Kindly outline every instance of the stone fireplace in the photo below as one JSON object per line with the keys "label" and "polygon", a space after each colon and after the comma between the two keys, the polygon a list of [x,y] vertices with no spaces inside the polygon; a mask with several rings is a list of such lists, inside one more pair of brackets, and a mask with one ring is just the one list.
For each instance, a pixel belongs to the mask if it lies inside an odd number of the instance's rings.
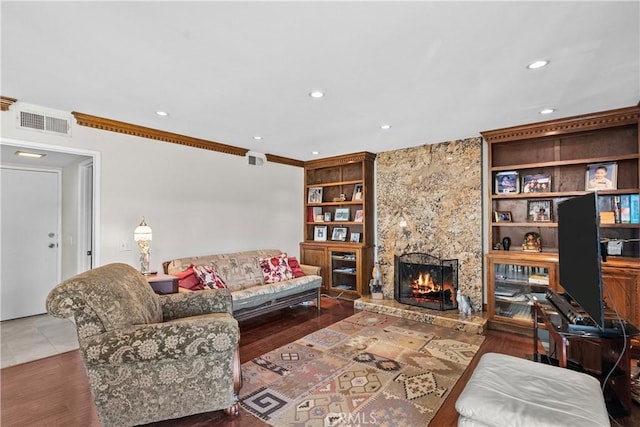
{"label": "stone fireplace", "polygon": [[410,253],[395,257],[394,268],[395,275],[394,286],[394,297],[397,302],[441,311],[458,309],[456,297],[458,290],[458,260],[443,260],[425,253]]}
{"label": "stone fireplace", "polygon": [[[460,293],[471,298],[474,307],[478,309],[483,306],[483,289],[482,154],[483,140],[477,137],[378,153],[376,160],[376,242],[377,260],[382,267],[383,296],[392,303],[400,305],[394,298],[395,257],[403,254],[416,253],[433,254],[442,259],[456,259],[458,263],[458,284]],[[438,313],[444,315],[455,315],[454,309]],[[422,308],[404,304],[409,309],[419,310]]]}

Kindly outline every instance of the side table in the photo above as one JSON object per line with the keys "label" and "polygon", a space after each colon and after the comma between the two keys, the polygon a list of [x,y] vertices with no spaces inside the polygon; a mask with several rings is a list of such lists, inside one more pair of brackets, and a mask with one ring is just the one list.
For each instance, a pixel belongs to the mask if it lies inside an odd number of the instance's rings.
{"label": "side table", "polygon": [[147,281],[153,289],[157,294],[163,294],[178,293],[178,279],[177,277],[165,274],[158,273],[146,276]]}

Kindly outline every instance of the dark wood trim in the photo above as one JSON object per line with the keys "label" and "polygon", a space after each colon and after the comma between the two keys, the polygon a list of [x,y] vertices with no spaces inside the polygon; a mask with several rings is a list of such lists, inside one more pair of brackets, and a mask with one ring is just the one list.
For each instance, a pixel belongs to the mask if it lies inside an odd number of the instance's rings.
{"label": "dark wood trim", "polygon": [[297,167],[304,167],[304,161],[297,160],[272,154],[266,154],[266,158],[268,162],[274,163],[278,163]]}
{"label": "dark wood trim", "polygon": [[17,102],[17,99],[3,96],[0,96],[0,111],[8,111],[10,107],[13,103]]}
{"label": "dark wood trim", "polygon": [[365,160],[375,160],[376,154],[368,152],[359,152],[355,153],[332,157],[313,160],[304,162],[304,167],[307,169],[314,169],[326,167],[336,166],[342,164],[358,162]]}
{"label": "dark wood trim", "polygon": [[90,115],[74,111],[72,113],[79,125],[109,131],[131,135],[198,148],[240,156],[244,156],[249,150],[212,141],[191,137],[132,124]]}
{"label": "dark wood trim", "polygon": [[[187,136],[137,125],[105,118],[90,115],[74,111],[72,113],[76,119],[78,125],[141,137],[203,149],[229,154],[241,156],[245,156],[249,150],[244,148],[229,145]],[[277,163],[299,167],[304,167],[304,162],[297,160],[271,154],[266,154],[267,162]]]}
{"label": "dark wood trim", "polygon": [[494,130],[480,132],[484,139],[490,143],[496,143],[557,135],[569,134],[578,132],[603,129],[604,128],[637,124],[640,116],[640,106],[629,107],[594,113],[535,123]]}

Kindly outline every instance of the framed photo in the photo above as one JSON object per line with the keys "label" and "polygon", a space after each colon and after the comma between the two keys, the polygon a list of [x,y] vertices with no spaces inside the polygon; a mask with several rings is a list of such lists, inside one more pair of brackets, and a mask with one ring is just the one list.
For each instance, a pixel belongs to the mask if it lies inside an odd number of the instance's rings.
{"label": "framed photo", "polygon": [[511,212],[507,211],[496,211],[495,214],[495,222],[512,222],[512,217]]}
{"label": "framed photo", "polygon": [[527,220],[533,222],[551,222],[552,218],[552,208],[553,204],[552,200],[529,200],[527,203]]}
{"label": "framed photo", "polygon": [[327,239],[327,226],[315,226],[314,229],[314,241],[326,241]]}
{"label": "framed photo", "polygon": [[605,163],[588,165],[587,168],[585,178],[585,190],[590,191],[600,190],[617,189],[617,163],[613,162]]}
{"label": "framed photo", "polygon": [[347,229],[346,227],[335,227],[333,230],[332,236],[332,240],[337,241],[346,241]]}
{"label": "framed photo", "polygon": [[358,200],[362,200],[363,196],[363,184],[356,184],[354,187],[353,195],[352,196],[352,200],[354,201]]}
{"label": "framed photo", "polygon": [[350,238],[350,242],[355,243],[359,243],[360,241],[360,233],[351,233]]}
{"label": "framed photo", "polygon": [[520,192],[519,177],[518,172],[514,171],[509,171],[507,172],[500,172],[496,173],[495,180],[495,194],[516,194]]}
{"label": "framed photo", "polygon": [[363,210],[361,209],[359,209],[355,211],[354,222],[363,222]]}
{"label": "framed photo", "polygon": [[321,187],[309,187],[308,192],[308,203],[322,203],[323,188]]}
{"label": "framed photo", "polygon": [[331,222],[331,216],[332,216],[331,212],[325,212],[324,215],[324,221],[327,222]]}
{"label": "framed photo", "polygon": [[522,193],[540,193],[551,192],[551,176],[546,174],[536,174],[534,175],[525,175],[522,180]]}
{"label": "framed photo", "polygon": [[335,211],[335,215],[334,220],[337,221],[349,221],[349,208],[337,208]]}

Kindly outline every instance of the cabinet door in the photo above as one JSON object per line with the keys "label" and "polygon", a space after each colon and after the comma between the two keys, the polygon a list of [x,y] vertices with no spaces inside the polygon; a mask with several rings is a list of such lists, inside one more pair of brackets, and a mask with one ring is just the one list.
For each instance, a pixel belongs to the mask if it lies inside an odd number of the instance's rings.
{"label": "cabinet door", "polygon": [[638,270],[610,268],[603,266],[602,276],[604,285],[603,292],[603,300],[608,308],[617,310],[621,317],[637,326],[640,322],[640,308],[638,287],[640,283],[640,273]]}
{"label": "cabinet door", "polygon": [[328,290],[330,285],[330,265],[328,259],[328,253],[326,247],[321,246],[301,244],[300,249],[301,263],[310,265],[319,266],[321,269],[320,274],[322,278],[323,289]]}
{"label": "cabinet door", "polygon": [[356,250],[330,249],[331,275],[330,285],[332,290],[339,292],[347,292],[360,293],[359,272],[359,261],[360,253]]}

